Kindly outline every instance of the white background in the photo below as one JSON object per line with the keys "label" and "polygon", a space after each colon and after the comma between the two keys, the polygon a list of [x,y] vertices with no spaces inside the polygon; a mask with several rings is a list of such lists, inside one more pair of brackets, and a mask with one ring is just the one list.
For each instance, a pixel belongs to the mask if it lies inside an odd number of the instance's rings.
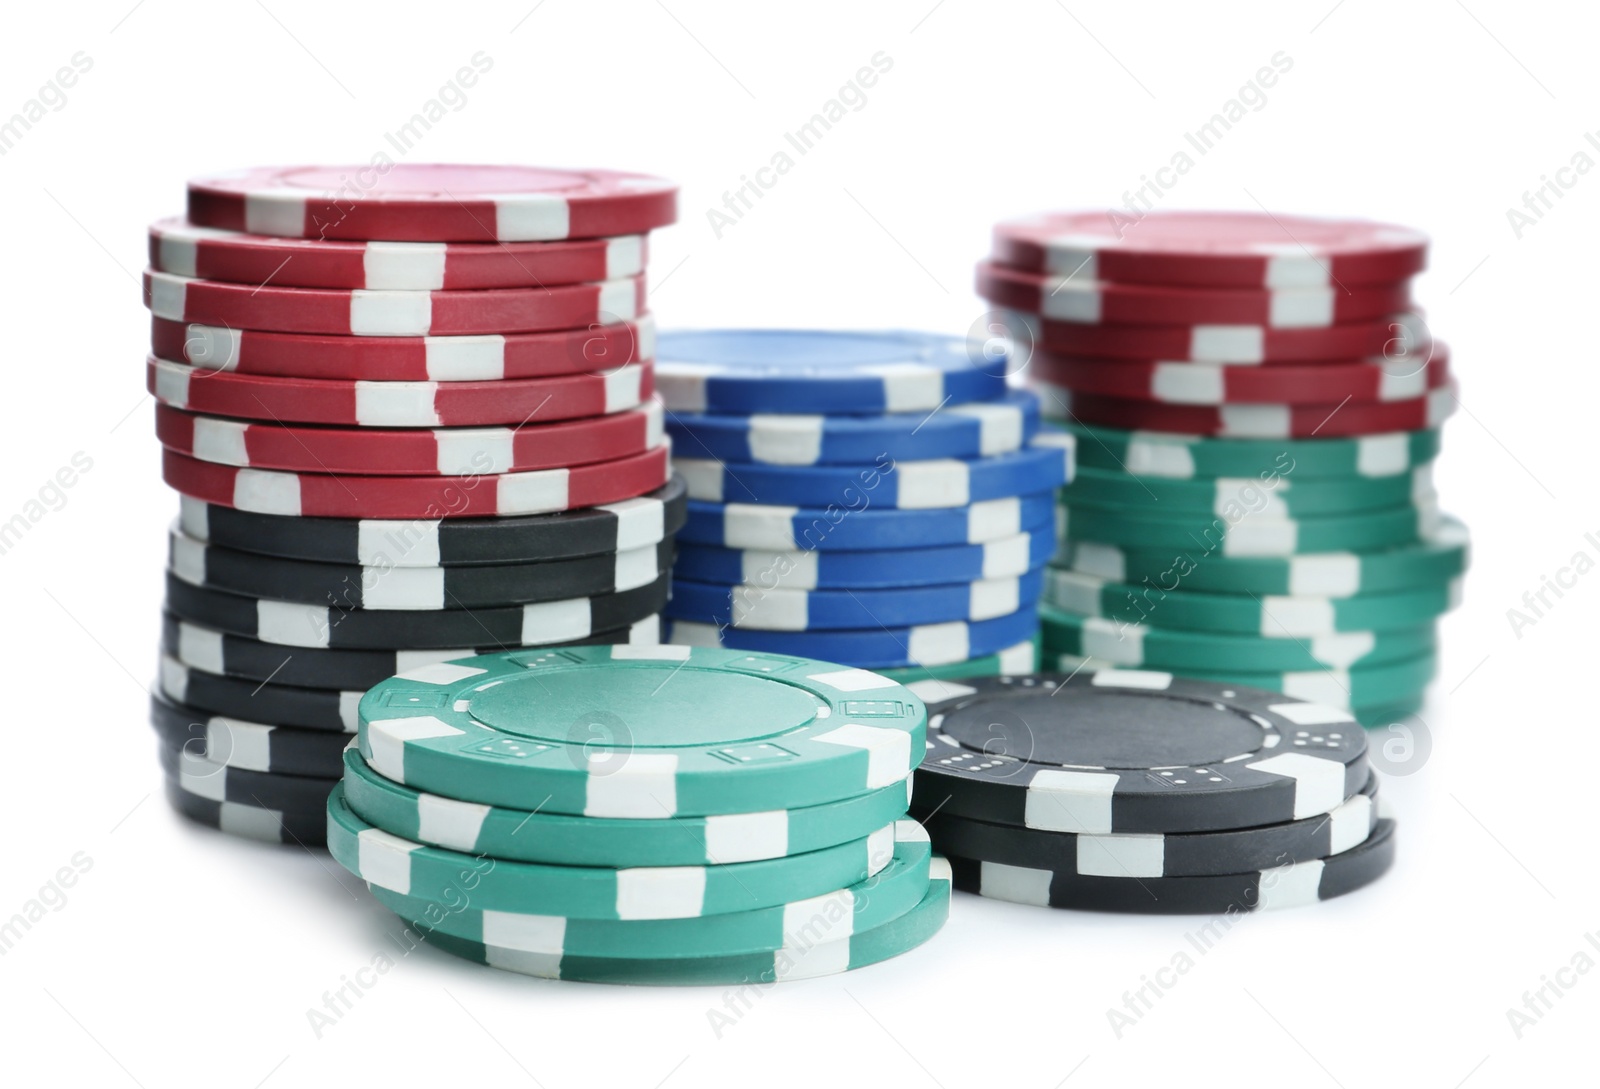
{"label": "white background", "polygon": [[[20,910],[80,851],[93,865],[0,961],[0,1069],[68,1084],[171,1086],[406,1084],[1068,1086],[1127,1084],[1523,1085],[1588,1068],[1600,977],[1565,971],[1600,925],[1593,842],[1598,578],[1581,577],[1518,637],[1506,614],[1576,556],[1600,554],[1594,485],[1597,176],[1584,176],[1519,240],[1505,213],[1582,150],[1595,116],[1594,28],[1579,5],[1433,0],[1199,5],[971,0],[775,5],[660,3],[147,3],[19,5],[0,38],[0,119],[19,108],[80,49],[94,61],[67,99],[0,157],[4,520],[81,450],[94,466],[1,562],[8,671],[0,919]],[[1384,786],[1401,813],[1402,861],[1385,882],[1340,902],[1245,919],[1118,1039],[1105,1012],[1175,956],[1201,921],[1055,913],[959,897],[950,926],[930,946],[883,967],[764,991],[719,1035],[708,1025],[717,990],[633,990],[541,982],[481,969],[428,950],[403,958],[318,1038],[306,1013],[391,945],[397,924],[325,856],[233,840],[184,823],[165,807],[144,705],[155,663],[164,530],[177,505],[161,484],[142,367],[147,324],[138,293],[147,221],[181,210],[188,175],[244,165],[364,160],[481,49],[495,65],[409,158],[613,167],[668,175],[682,183],[681,223],[656,237],[654,304],[664,323],[964,329],[981,310],[968,285],[994,219],[1040,209],[1118,204],[1281,49],[1294,68],[1160,204],[1367,215],[1425,228],[1436,243],[1419,295],[1453,352],[1464,395],[1438,474],[1446,505],[1473,526],[1476,552],[1465,607],[1446,622],[1442,672],[1427,713],[1432,753]],[[894,69],[738,223],[716,238],[705,215],[881,50]],[[1574,982],[1519,1039],[1506,1015],[1547,979]]]}

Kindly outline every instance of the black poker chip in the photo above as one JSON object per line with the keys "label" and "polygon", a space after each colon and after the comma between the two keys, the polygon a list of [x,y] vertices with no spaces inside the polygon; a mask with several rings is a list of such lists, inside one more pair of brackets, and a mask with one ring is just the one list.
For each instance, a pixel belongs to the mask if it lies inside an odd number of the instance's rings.
{"label": "black poker chip", "polygon": [[661,542],[674,536],[687,519],[687,488],[682,478],[674,476],[666,485],[640,498],[590,508],[539,515],[406,521],[338,519],[251,513],[184,497],[179,522],[183,532],[196,539],[221,546],[287,558],[348,565],[453,565],[529,563],[618,552]]}
{"label": "black poker chip", "polygon": [[[190,669],[226,676],[302,687],[345,690],[366,689],[392,676],[423,665],[508,649],[502,647],[414,650],[323,649],[286,646],[223,632],[179,618],[170,612],[162,614],[162,652]],[[597,633],[568,645],[654,645],[661,641],[662,621],[654,614],[626,628]]]}
{"label": "black poker chip", "polygon": [[367,649],[445,649],[473,646],[513,647],[555,645],[590,639],[595,633],[620,630],[661,611],[669,597],[669,576],[664,575],[650,584],[621,592],[517,606],[427,611],[345,609],[258,598],[191,584],[168,571],[166,582],[166,608],[176,615],[211,628],[285,646]]}
{"label": "black poker chip", "polygon": [[357,706],[365,690],[320,689],[222,676],[187,667],[174,658],[162,656],[159,673],[159,688],[167,700],[200,711],[262,725],[286,726],[345,735],[354,734],[357,729]]}
{"label": "black poker chip", "polygon": [[1148,878],[1088,876],[1067,872],[1025,868],[949,855],[955,888],[985,897],[1038,906],[1114,912],[1160,914],[1226,914],[1298,906],[1344,895],[1377,881],[1393,864],[1396,848],[1395,821],[1380,818],[1369,837],[1355,847],[1330,857],[1307,859],[1260,871],[1220,875]]}
{"label": "black poker chip", "polygon": [[245,595],[347,609],[433,610],[473,608],[560,600],[631,589],[654,582],[673,565],[673,541],[669,539],[625,551],[534,563],[461,566],[407,566],[334,564],[266,556],[204,543],[174,528],[169,539],[169,568],[185,581]]}
{"label": "black poker chip", "polygon": [[213,763],[243,770],[335,779],[343,774],[343,752],[350,738],[342,733],[263,724],[215,714],[170,700],[157,693],[151,697],[150,723],[165,745],[199,755]]}
{"label": "black poker chip", "polygon": [[1369,779],[1366,734],[1349,712],[1262,690],[1182,679],[1154,671],[1106,670],[1095,672],[981,678],[951,683],[948,697],[929,705],[928,753],[915,775],[913,808],[1037,829],[1085,834],[1198,832],[1285,823],[1328,812],[1360,790]]}
{"label": "black poker chip", "polygon": [[233,835],[270,842],[320,848],[326,844],[326,806],[299,806],[287,809],[278,809],[236,801],[224,801],[195,791],[170,772],[165,778],[165,793],[173,809],[195,822]]}
{"label": "black poker chip", "polygon": [[157,747],[164,772],[187,792],[212,799],[302,814],[308,814],[326,805],[327,797],[340,780],[334,778],[302,776],[252,771],[215,763],[190,751],[173,747],[163,742]]}

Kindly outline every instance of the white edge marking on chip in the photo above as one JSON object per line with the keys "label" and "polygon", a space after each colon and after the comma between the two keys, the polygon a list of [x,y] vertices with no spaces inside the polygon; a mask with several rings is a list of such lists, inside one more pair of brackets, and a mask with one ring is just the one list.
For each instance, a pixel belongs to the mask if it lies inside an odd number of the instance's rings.
{"label": "white edge marking on chip", "polygon": [[702,914],[708,872],[702,867],[638,867],[618,870],[616,874],[616,911],[619,919],[658,919],[695,917]]}
{"label": "white edge marking on chip", "polygon": [[247,194],[244,199],[245,221],[244,229],[246,233],[285,237],[306,237],[306,197],[295,192],[283,190],[257,190]]}
{"label": "white edge marking on chip", "polygon": [[426,291],[378,291],[356,290],[350,292],[349,315],[348,320],[351,334],[359,336],[422,336],[431,333],[432,317],[432,294]]}
{"label": "white edge marking on chip", "polygon": [[868,670],[855,668],[808,674],[806,680],[823,685],[838,691],[851,693],[899,687],[898,683]]}
{"label": "white edge marking on chip", "polygon": [[1094,687],[1118,688],[1157,691],[1164,691],[1171,687],[1174,677],[1172,673],[1159,671],[1110,669],[1096,671],[1089,680]]}
{"label": "white edge marking on chip", "polygon": [[1259,878],[1257,910],[1270,910],[1307,905],[1318,901],[1320,885],[1326,860],[1314,859],[1262,871]]}
{"label": "white edge marking on chip", "polygon": [[980,862],[980,892],[984,897],[1014,903],[1043,907],[1049,906],[1051,884],[1053,875],[1051,871],[991,862]]}
{"label": "white edge marking on chip", "polygon": [[770,464],[803,466],[816,464],[821,457],[826,417],[813,415],[800,415],[788,416],[768,414],[756,414],[749,417],[746,438],[749,456],[753,461]]}
{"label": "white edge marking on chip", "polygon": [[403,242],[373,242],[365,243],[362,250],[363,274],[363,288],[370,290],[410,290],[431,291],[444,289],[448,247],[443,243]]}
{"label": "white edge marking on chip", "polygon": [[867,757],[866,777],[858,784],[859,792],[875,789],[902,781],[913,764],[911,757],[911,734],[906,731],[847,722],[832,730],[814,737],[815,743],[860,749]]}
{"label": "white edge marking on chip", "polygon": [[453,685],[472,677],[479,676],[487,672],[484,668],[449,662],[438,662],[417,667],[397,675],[398,679],[434,685]]}
{"label": "white edge marking on chip", "polygon": [[564,917],[485,910],[480,914],[483,944],[524,954],[558,956],[563,952],[567,921]]}
{"label": "white edge marking on chip", "polygon": [[921,509],[959,507],[970,503],[970,464],[956,459],[938,459],[937,460],[899,462],[891,473],[896,485],[895,506],[900,509]]}
{"label": "white edge marking on chip", "polygon": [[1283,752],[1245,765],[1252,770],[1291,779],[1295,785],[1293,820],[1328,813],[1345,799],[1346,766],[1342,762],[1304,752]]}
{"label": "white edge marking on chip", "polygon": [[468,853],[478,853],[478,840],[485,822],[491,814],[491,806],[452,799],[427,793],[420,793],[417,802],[418,838],[427,843],[435,843],[451,849]]}
{"label": "white edge marking on chip", "polygon": [[660,500],[647,497],[640,497],[606,505],[594,509],[606,511],[617,518],[615,547],[621,551],[656,544],[665,537],[665,504]]}
{"label": "white edge marking on chip", "polygon": [[1075,839],[1076,857],[1076,872],[1081,875],[1121,878],[1156,878],[1164,875],[1164,836],[1157,834],[1120,834],[1116,835],[1080,835]]}
{"label": "white edge marking on chip", "polygon": [[364,880],[399,893],[409,895],[411,887],[411,852],[421,849],[421,845],[408,841],[377,828],[365,828],[357,834],[357,871]]}
{"label": "white edge marking on chip", "polygon": [[463,735],[464,731],[432,716],[368,720],[365,740],[371,753],[367,758],[369,765],[379,774],[395,782],[404,783],[404,752],[407,742]]}
{"label": "white edge marking on chip", "polygon": [[718,865],[783,857],[788,854],[789,836],[789,812],[781,810],[709,816],[705,818],[705,861],[709,864]]}
{"label": "white edge marking on chip", "polygon": [[610,655],[613,661],[627,660],[638,661],[688,661],[691,648],[686,646],[663,644],[664,645],[642,646],[621,645],[610,647]]}
{"label": "white edge marking on chip", "polygon": [[890,413],[934,410],[944,401],[944,374],[939,369],[916,363],[906,363],[878,365],[860,368],[860,373],[880,377],[885,412]]}
{"label": "white edge marking on chip", "polygon": [[1057,769],[1044,769],[1036,772],[1027,787],[1024,811],[1024,827],[1035,829],[1086,834],[1109,834],[1112,830],[1112,806],[1114,793],[1120,778],[1116,773]]}
{"label": "white edge marking on chip", "polygon": [[496,513],[501,516],[535,514],[567,510],[570,504],[570,469],[559,468],[506,474],[490,478],[495,487]]}
{"label": "white edge marking on chip", "polygon": [[601,752],[588,756],[584,816],[605,818],[650,819],[670,817],[676,815],[678,756],[666,753],[627,752]]}
{"label": "white edge marking on chip", "polygon": [[549,193],[524,193],[495,198],[495,239],[502,242],[523,241],[552,241],[566,239],[570,233],[570,207],[566,199]]}
{"label": "white edge marking on chip", "polygon": [[931,678],[909,683],[904,686],[925,703],[936,703],[951,699],[963,698],[976,694],[977,690],[958,681],[935,678]]}

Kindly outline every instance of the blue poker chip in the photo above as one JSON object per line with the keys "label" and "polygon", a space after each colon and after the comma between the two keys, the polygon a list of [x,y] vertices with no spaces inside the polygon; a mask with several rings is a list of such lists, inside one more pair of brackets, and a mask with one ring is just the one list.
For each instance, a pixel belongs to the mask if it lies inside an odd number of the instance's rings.
{"label": "blue poker chip", "polygon": [[1018,450],[1038,433],[1040,417],[1039,397],[1030,391],[1016,390],[997,400],[954,405],[935,412],[896,413],[876,416],[772,414],[741,415],[674,412],[667,417],[666,429],[674,440],[674,450],[681,456],[733,462],[784,465],[871,464],[881,456],[902,460],[989,457]]}
{"label": "blue poker chip", "polygon": [[657,340],[656,387],[669,411],[680,412],[868,414],[930,412],[948,405],[996,399],[1006,395],[1007,360],[976,355],[962,338],[911,332],[842,332],[807,330],[712,330],[662,333]]}
{"label": "blue poker chip", "polygon": [[675,621],[668,625],[667,639],[670,643],[693,646],[719,646],[761,653],[814,658],[866,669],[880,669],[943,665],[989,656],[1034,637],[1038,622],[1037,608],[1031,606],[1010,615],[976,622],[961,621],[909,627],[793,632],[746,630],[689,621]]}
{"label": "blue poker chip", "polygon": [[1004,616],[1037,604],[1043,591],[1043,568],[1019,576],[960,583],[881,589],[803,590],[744,585],[732,586],[696,582],[674,577],[672,600],[663,611],[670,618],[725,625],[744,630],[790,632],[887,627],[907,627],[956,621],[982,621]]}
{"label": "blue poker chip", "polygon": [[677,541],[715,545],[731,549],[762,549],[786,551],[849,551],[916,548],[985,543],[1055,523],[1055,495],[1054,490],[976,503],[968,507],[921,510],[877,509],[869,506],[809,508],[690,501],[685,525],[677,537]]}
{"label": "blue poker chip", "polygon": [[848,552],[730,549],[712,545],[685,543],[678,546],[673,577],[707,583],[807,590],[889,588],[973,581],[1022,575],[1045,564],[1056,551],[1054,525],[1048,522],[1020,533],[980,544]]}
{"label": "blue poker chip", "polygon": [[674,457],[674,469],[685,479],[691,500],[814,507],[926,509],[962,507],[986,500],[1030,494],[1059,487],[1073,479],[1073,436],[1062,432],[1046,432],[1035,436],[1025,449],[989,458],[904,461],[884,458],[873,464],[792,466],[726,462],[689,457]]}

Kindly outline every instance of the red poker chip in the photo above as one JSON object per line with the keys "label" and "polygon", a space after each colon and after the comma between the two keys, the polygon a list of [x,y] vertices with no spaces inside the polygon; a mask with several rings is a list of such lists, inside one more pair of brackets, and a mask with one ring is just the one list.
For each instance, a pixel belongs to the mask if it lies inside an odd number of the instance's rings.
{"label": "red poker chip", "polygon": [[1204,324],[1186,325],[1112,324],[1095,325],[1055,320],[1013,310],[1003,316],[1015,339],[1065,354],[1146,361],[1201,362],[1234,365],[1334,361],[1424,353],[1428,342],[1427,328],[1419,313],[1395,313],[1378,320],[1307,329],[1275,329],[1253,324]]}
{"label": "red poker chip", "polygon": [[1142,362],[1066,356],[1045,351],[1035,352],[1029,363],[1030,375],[1055,386],[1070,388],[1076,394],[1094,394],[1129,399],[1191,405],[1214,405],[1239,403],[1335,404],[1348,400],[1363,402],[1412,400],[1449,381],[1449,349],[1441,342],[1433,345],[1430,356],[1337,363],[1244,367],[1189,363]]}
{"label": "red poker chip", "polygon": [[383,165],[267,167],[193,179],[188,184],[188,220],[196,225],[264,235],[313,239],[491,243],[554,240],[639,234],[676,221],[676,186],[661,178],[602,170],[568,170],[527,166],[389,163]]}
{"label": "red poker chip", "polygon": [[1248,289],[1209,289],[1117,284],[1019,271],[983,261],[977,268],[976,294],[997,305],[1036,314],[1060,322],[1087,324],[1147,323],[1157,325],[1228,324],[1256,325],[1277,329],[1317,328],[1355,321],[1369,321],[1410,308],[1409,283],[1356,288],[1319,287],[1272,290]]}
{"label": "red poker chip", "polygon": [[565,467],[622,459],[660,446],[663,434],[661,402],[653,399],[640,409],[585,419],[512,428],[395,429],[362,428],[356,429],[251,422],[192,414],[157,403],[156,430],[159,441],[167,448],[207,462],[244,467],[311,472],[369,475],[460,475],[499,474]]}
{"label": "red poker chip", "polygon": [[307,288],[386,290],[467,290],[550,286],[619,279],[643,273],[647,257],[647,241],[643,235],[550,242],[470,243],[346,242],[274,237],[196,226],[177,216],[156,222],[149,227],[149,258],[152,269],[181,276],[238,283]]}
{"label": "red poker chip", "polygon": [[1156,211],[1135,218],[1112,210],[1045,213],[1000,223],[994,229],[993,260],[1017,269],[1094,281],[1187,287],[1277,289],[1328,286],[1345,288],[1395,283],[1421,272],[1426,264],[1428,237],[1410,228],[1362,220],[1329,219],[1250,212]]}
{"label": "red poker chip", "polygon": [[274,422],[316,423],[366,427],[412,427],[521,425],[604,415],[639,407],[654,391],[653,363],[630,364],[608,372],[539,379],[450,382],[377,382],[269,377],[208,370],[152,357],[147,360],[147,388],[160,402],[193,412]]}
{"label": "red poker chip", "polygon": [[1349,402],[1324,404],[1228,404],[1217,406],[1179,405],[1082,393],[1036,381],[1032,387],[1040,395],[1045,415],[1085,424],[1129,430],[1231,438],[1332,438],[1434,429],[1454,413],[1458,395],[1454,383],[1430,391],[1426,396],[1402,401]]}
{"label": "red poker chip", "polygon": [[152,319],[152,350],[157,357],[208,369],[269,376],[366,381],[481,381],[551,377],[595,371],[654,358],[655,322],[648,314],[637,320],[543,333],[449,337],[365,337],[279,333]]}
{"label": "red poker chip", "polygon": [[145,304],[156,316],[167,320],[282,332],[366,336],[478,335],[562,330],[635,319],[646,310],[644,277],[552,287],[465,291],[358,291],[260,286],[190,278],[149,270],[144,273]]}
{"label": "red poker chip", "polygon": [[286,472],[225,466],[191,458],[169,449],[162,452],[165,482],[179,493],[204,502],[255,513],[292,516],[392,520],[426,520],[538,514],[598,506],[641,496],[662,486],[669,477],[669,446],[664,444],[642,454],[579,467],[494,475],[444,476],[377,476]]}

